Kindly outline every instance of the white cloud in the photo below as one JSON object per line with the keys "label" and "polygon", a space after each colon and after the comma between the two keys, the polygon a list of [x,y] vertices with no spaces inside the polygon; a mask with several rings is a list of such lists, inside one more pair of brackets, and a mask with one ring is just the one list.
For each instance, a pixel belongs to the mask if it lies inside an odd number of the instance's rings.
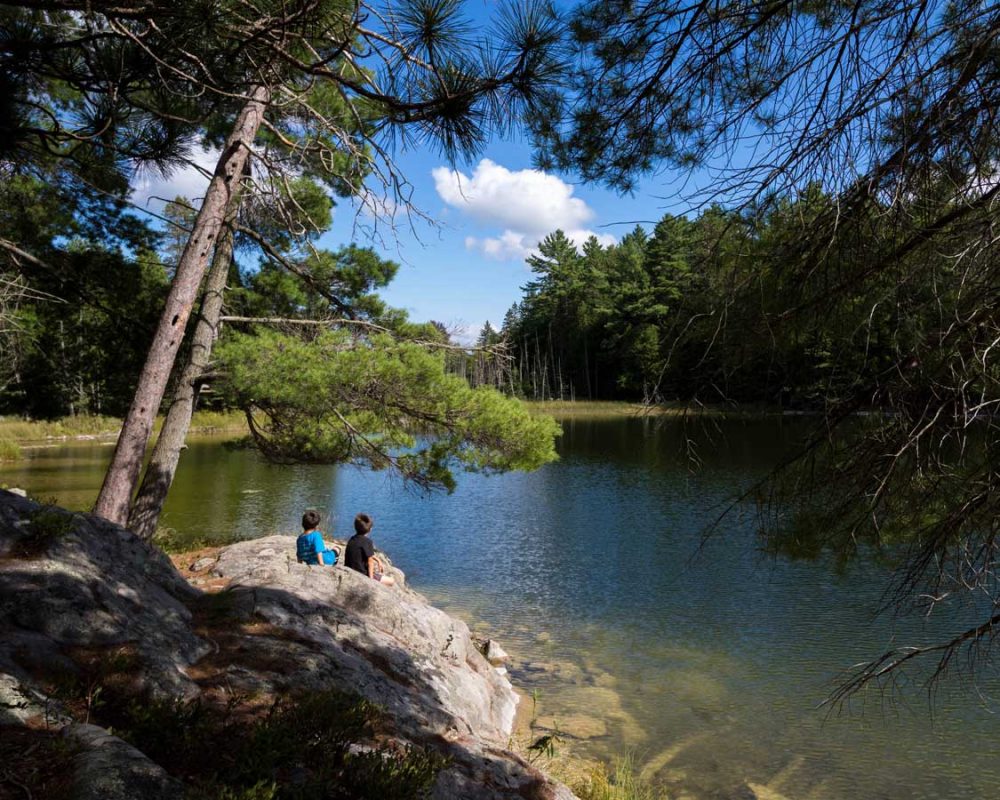
{"label": "white cloud", "polygon": [[166,178],[156,175],[145,175],[132,186],[131,201],[148,210],[159,212],[164,204],[178,196],[183,196],[193,201],[198,206],[206,191],[211,175],[214,172],[220,153],[217,149],[196,151],[191,158],[194,163],[175,170]]}
{"label": "white cloud", "polygon": [[[523,260],[537,252],[537,247],[544,235],[518,233],[510,230],[506,230],[498,237],[488,237],[482,238],[466,237],[465,242],[466,248],[479,250],[489,257],[499,260]],[[564,234],[580,250],[590,236],[596,237],[599,243],[604,246],[614,244],[618,241],[613,235],[597,232],[588,229],[564,230]]]}
{"label": "white cloud", "polygon": [[470,176],[456,170],[440,167],[431,171],[436,190],[443,201],[481,223],[503,229],[499,236],[479,238],[470,236],[465,239],[466,248],[479,250],[489,257],[501,260],[521,260],[531,254],[545,235],[561,228],[579,248],[593,234],[605,245],[616,242],[612,235],[595,233],[583,226],[594,218],[594,211],[581,199],[573,196],[574,188],[557,177],[538,170],[529,169],[512,171],[488,159],[483,159]]}
{"label": "white cloud", "polygon": [[469,236],[465,240],[465,245],[468,250],[479,249],[487,255],[498,260],[522,260],[528,257],[537,241],[532,244],[527,244],[525,235],[506,229],[500,236],[481,239]]}

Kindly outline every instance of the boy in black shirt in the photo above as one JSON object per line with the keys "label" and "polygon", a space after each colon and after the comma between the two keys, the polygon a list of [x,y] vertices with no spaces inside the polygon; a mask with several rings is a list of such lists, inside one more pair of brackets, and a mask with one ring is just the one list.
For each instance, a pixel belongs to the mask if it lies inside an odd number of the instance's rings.
{"label": "boy in black shirt", "polygon": [[346,566],[368,576],[374,580],[388,586],[394,585],[394,578],[384,574],[382,563],[375,555],[375,549],[369,535],[374,523],[372,518],[368,514],[360,513],[354,519],[355,535],[348,541],[345,552],[345,562]]}

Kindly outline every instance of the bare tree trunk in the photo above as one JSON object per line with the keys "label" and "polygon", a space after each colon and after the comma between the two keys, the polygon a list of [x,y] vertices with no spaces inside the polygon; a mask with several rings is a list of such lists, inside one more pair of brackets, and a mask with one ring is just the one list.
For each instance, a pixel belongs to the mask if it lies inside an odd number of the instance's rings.
{"label": "bare tree trunk", "polygon": [[233,194],[238,189],[253,141],[263,118],[271,94],[266,87],[259,86],[254,88],[248,101],[240,111],[220,158],[193,227],[191,235],[179,261],[163,313],[138,382],[136,393],[126,418],[94,509],[95,513],[111,521],[124,525],[127,521],[131,498],[139,477],[145,451],[156,415],[204,275],[208,258],[222,225]]}
{"label": "bare tree trunk", "polygon": [[[129,516],[128,528],[144,539],[151,540],[156,531],[159,517],[165,500],[173,481],[198,398],[201,378],[206,371],[217,334],[223,305],[223,299],[233,255],[233,229],[228,225],[219,236],[212,265],[206,280],[201,309],[193,334],[190,354],[177,383],[172,401]],[[228,216],[230,224],[235,217],[239,201],[239,195],[235,193]]]}

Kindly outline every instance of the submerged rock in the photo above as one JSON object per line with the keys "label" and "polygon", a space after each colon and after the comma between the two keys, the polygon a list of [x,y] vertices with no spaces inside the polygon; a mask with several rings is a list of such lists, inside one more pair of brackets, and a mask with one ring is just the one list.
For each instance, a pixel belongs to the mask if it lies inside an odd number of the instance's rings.
{"label": "submerged rock", "polygon": [[[345,567],[312,567],[295,562],[295,536],[274,536],[238,543],[222,549],[210,570],[225,591],[204,594],[188,584],[165,556],[125,530],[90,515],[73,514],[0,492],[0,673],[5,674],[3,696],[15,707],[0,722],[18,723],[45,703],[38,689],[39,677],[54,670],[72,673],[81,650],[111,652],[129,660],[126,672],[138,689],[165,698],[193,698],[220,692],[239,692],[251,696],[281,696],[291,690],[336,689],[356,693],[385,709],[391,725],[385,733],[403,747],[412,744],[433,749],[451,759],[434,784],[434,798],[572,800],[573,794],[506,748],[518,700],[510,684],[475,647],[466,624],[441,612],[405,585],[404,575],[384,559],[398,585],[389,588]],[[120,796],[182,796],[175,785],[141,754],[99,728],[74,726],[74,736],[102,758],[116,758],[116,775],[151,781],[149,791]],[[94,773],[94,755],[77,765],[78,776]]]}
{"label": "submerged rock", "polygon": [[557,716],[553,715],[540,717],[535,721],[535,727],[544,730],[553,732],[576,739],[585,740],[606,736],[608,732],[606,723],[601,718],[580,714],[572,714],[563,716]]}

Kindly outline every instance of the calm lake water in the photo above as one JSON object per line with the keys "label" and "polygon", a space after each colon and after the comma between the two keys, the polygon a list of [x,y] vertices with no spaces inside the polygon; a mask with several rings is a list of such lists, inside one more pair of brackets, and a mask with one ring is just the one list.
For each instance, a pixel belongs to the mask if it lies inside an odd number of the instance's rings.
{"label": "calm lake water", "polygon": [[[924,642],[949,629],[945,618],[927,624],[872,617],[888,579],[882,567],[870,562],[837,572],[829,563],[777,560],[761,555],[750,518],[730,517],[702,548],[702,532],[732,497],[776,463],[805,429],[803,420],[728,421],[685,430],[678,420],[620,419],[567,421],[559,461],[533,474],[463,477],[454,495],[415,496],[384,476],[344,468],[271,466],[251,452],[229,449],[215,440],[195,440],[186,452],[162,522],[182,535],[228,540],[296,530],[302,509],[313,506],[336,516],[326,532],[345,539],[355,512],[367,511],[377,519],[373,536],[419,591],[498,638],[516,658],[513,678],[526,691],[536,690],[536,715],[591,737],[568,745],[581,755],[605,758],[631,750],[645,772],[691,798],[744,798],[744,782],[755,784],[760,797],[823,800],[838,798],[1000,798],[1000,720],[996,715],[1000,686],[996,671],[980,674],[975,687],[956,678],[939,689],[932,702],[915,686],[896,704],[872,703],[832,717],[816,706],[825,699],[839,670],[875,655],[892,642]],[[0,469],[0,480],[75,508],[87,508],[95,496],[111,446],[88,443],[30,450],[25,461]]]}

